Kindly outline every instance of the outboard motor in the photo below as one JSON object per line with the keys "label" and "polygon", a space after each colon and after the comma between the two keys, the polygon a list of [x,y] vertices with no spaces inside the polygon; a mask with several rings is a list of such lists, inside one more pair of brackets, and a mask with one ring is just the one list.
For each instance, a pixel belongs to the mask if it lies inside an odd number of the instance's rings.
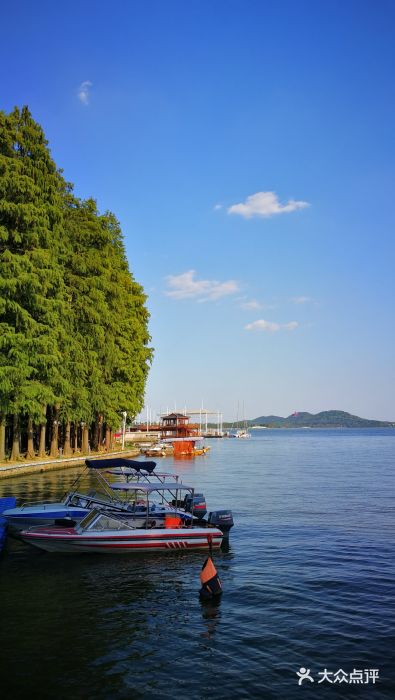
{"label": "outboard motor", "polygon": [[217,510],[219,511],[210,512],[208,518],[208,523],[220,529],[223,533],[225,539],[229,539],[229,533],[234,524],[232,512],[231,510]]}
{"label": "outboard motor", "polygon": [[195,516],[200,520],[204,518],[207,513],[207,508],[204,495],[202,494],[194,494],[193,499],[191,494],[187,494],[184,499],[184,508],[186,512],[191,512]]}

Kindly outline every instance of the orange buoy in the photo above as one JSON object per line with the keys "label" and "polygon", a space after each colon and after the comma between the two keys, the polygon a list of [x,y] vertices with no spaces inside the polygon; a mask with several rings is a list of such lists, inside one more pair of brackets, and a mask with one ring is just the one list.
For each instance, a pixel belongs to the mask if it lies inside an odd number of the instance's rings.
{"label": "orange buoy", "polygon": [[200,579],[202,586],[200,590],[200,598],[207,600],[216,597],[222,594],[222,585],[211,556],[208,556],[203,565],[200,575]]}

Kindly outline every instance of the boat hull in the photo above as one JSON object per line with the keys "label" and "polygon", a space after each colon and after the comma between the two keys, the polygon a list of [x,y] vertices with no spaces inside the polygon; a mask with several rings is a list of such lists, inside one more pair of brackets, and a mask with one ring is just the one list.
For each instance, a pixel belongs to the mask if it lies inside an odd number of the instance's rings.
{"label": "boat hull", "polygon": [[[3,513],[9,526],[16,533],[29,528],[43,525],[48,526],[55,525],[57,520],[69,519],[76,522],[81,521],[87,514],[94,504],[89,508],[85,508],[74,506],[68,506],[61,502],[56,503],[10,509]],[[134,527],[143,527],[146,520],[146,512],[145,508],[132,509],[128,510],[124,509],[117,509],[116,505],[109,504],[106,509],[110,512],[118,514],[127,520],[133,522]],[[181,510],[176,510],[169,508],[156,507],[155,509],[150,510],[148,518],[151,525],[160,524],[164,524],[165,516],[169,513],[179,515],[185,519],[189,519],[192,517],[190,513],[186,513]]]}
{"label": "boat hull", "polygon": [[5,511],[4,515],[8,524],[13,530],[20,531],[34,526],[54,524],[56,520],[68,518],[75,521],[81,520],[90,511],[85,508],[65,506],[64,503],[53,503],[39,506],[21,507]]}
{"label": "boat hull", "polygon": [[213,550],[219,549],[224,535],[218,528],[186,528],[138,530],[132,534],[130,532],[112,531],[87,534],[80,534],[73,528],[38,528],[22,531],[21,536],[24,541],[48,552],[81,553],[127,554],[153,552],[164,552],[209,550],[210,542]]}

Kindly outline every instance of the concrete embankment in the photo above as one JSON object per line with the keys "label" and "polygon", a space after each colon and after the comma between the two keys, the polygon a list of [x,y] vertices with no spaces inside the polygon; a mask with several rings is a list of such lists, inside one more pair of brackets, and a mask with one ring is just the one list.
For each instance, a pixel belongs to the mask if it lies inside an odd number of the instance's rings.
{"label": "concrete embankment", "polygon": [[77,467],[84,464],[86,458],[92,458],[96,457],[103,459],[118,456],[128,457],[132,458],[140,454],[140,450],[136,448],[120,451],[116,451],[109,453],[91,453],[88,455],[81,455],[69,458],[46,459],[40,460],[33,460],[29,462],[25,461],[4,463],[0,463],[0,479],[29,475],[29,474],[40,473],[72,467]]}

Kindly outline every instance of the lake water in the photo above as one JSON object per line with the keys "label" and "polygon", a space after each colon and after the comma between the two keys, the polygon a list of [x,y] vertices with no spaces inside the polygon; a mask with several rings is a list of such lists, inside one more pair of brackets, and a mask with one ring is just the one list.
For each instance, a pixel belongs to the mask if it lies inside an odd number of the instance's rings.
{"label": "lake water", "polygon": [[[224,591],[220,605],[202,604],[198,596],[202,553],[134,556],[50,555],[11,539],[0,562],[0,609],[1,687],[4,697],[126,699],[187,697],[193,699],[259,698],[293,700],[301,698],[362,698],[372,700],[395,698],[395,539],[394,535],[395,485],[395,430],[255,430],[250,440],[210,440],[211,454],[188,462],[162,458],[157,469],[175,471],[205,494],[209,509],[232,508],[235,521],[228,552],[214,555]],[[73,469],[0,481],[0,495],[17,495],[19,499],[56,498],[67,490],[77,472]],[[310,677],[299,688],[297,671],[310,668]],[[325,667],[329,679],[322,680]]]}

